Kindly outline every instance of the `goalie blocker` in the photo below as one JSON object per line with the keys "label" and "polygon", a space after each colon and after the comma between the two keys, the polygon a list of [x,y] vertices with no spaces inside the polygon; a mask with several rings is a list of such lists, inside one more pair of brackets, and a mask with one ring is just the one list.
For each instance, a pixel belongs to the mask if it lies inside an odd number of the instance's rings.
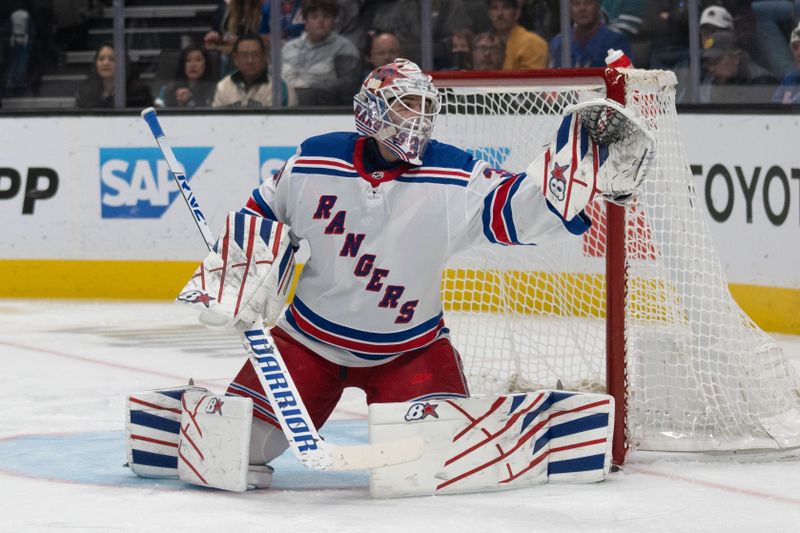
{"label": "goalie blocker", "polygon": [[294,251],[288,226],[268,219],[239,212],[231,212],[227,217],[224,231],[177,298],[178,302],[195,307],[199,312],[199,321],[209,327],[231,327],[240,324],[248,324],[262,316],[267,323],[273,323],[284,306],[295,268]]}

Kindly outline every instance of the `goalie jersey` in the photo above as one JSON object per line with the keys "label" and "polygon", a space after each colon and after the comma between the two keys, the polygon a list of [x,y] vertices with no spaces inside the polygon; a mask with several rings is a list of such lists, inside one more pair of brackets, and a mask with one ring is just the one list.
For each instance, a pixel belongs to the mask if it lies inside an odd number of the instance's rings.
{"label": "goalie jersey", "polygon": [[354,367],[378,365],[447,336],[440,293],[441,272],[447,260],[462,249],[488,242],[498,245],[531,245],[583,233],[590,226],[583,214],[566,222],[550,208],[534,177],[496,169],[453,146],[431,140],[420,166],[404,164],[389,170],[368,172],[364,155],[367,138],[354,133],[333,133],[307,139],[279,173],[255,190],[243,211],[289,224],[296,238],[308,240],[311,255],[301,274],[293,300],[276,324],[310,350],[337,364]]}

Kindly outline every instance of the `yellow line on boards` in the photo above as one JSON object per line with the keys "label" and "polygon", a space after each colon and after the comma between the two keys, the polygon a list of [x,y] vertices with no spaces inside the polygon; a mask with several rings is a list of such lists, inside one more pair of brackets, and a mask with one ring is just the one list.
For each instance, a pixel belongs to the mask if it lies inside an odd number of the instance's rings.
{"label": "yellow line on boards", "polygon": [[[189,279],[197,266],[198,262],[171,261],[50,260],[0,260],[0,277],[3,281],[0,298],[69,298],[94,299],[169,300],[174,298]],[[552,274],[510,272],[501,281],[496,274],[475,271],[447,271],[442,286],[450,310],[481,312],[497,311],[499,286],[529,287],[517,295],[510,305],[536,313],[553,311],[554,303],[547,299],[541,299],[541,294],[553,294],[550,285],[554,283]],[[794,289],[738,284],[731,284],[728,288],[739,305],[763,330],[800,335],[800,289]],[[595,305],[594,301],[602,302],[603,294],[602,281],[595,275],[570,274],[567,286],[580,288],[583,301],[576,303],[570,312],[578,316],[597,316],[603,304]],[[642,293],[647,293],[646,284],[633,282],[632,291],[643,286]],[[295,283],[302,269],[299,264],[295,274]],[[505,305],[510,304],[506,296]]]}

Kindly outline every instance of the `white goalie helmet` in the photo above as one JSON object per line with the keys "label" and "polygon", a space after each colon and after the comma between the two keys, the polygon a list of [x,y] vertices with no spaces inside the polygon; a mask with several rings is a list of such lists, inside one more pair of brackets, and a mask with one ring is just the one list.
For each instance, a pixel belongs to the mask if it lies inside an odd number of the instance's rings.
{"label": "white goalie helmet", "polygon": [[[368,75],[354,99],[354,106],[356,126],[360,134],[373,137],[401,159],[412,164],[421,164],[421,160],[432,134],[435,119],[441,108],[437,90],[433,84],[431,77],[423,73],[417,65],[409,60],[399,58],[386,65],[377,68]],[[409,106],[408,96],[419,96],[419,108]]]}

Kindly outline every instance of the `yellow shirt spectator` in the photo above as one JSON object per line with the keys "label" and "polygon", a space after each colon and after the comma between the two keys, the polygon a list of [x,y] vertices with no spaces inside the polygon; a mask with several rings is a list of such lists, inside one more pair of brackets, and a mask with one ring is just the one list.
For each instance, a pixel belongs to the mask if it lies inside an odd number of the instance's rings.
{"label": "yellow shirt spectator", "polygon": [[538,69],[547,67],[548,59],[548,44],[544,39],[535,33],[529,31],[517,24],[511,31],[506,44],[503,70]]}

